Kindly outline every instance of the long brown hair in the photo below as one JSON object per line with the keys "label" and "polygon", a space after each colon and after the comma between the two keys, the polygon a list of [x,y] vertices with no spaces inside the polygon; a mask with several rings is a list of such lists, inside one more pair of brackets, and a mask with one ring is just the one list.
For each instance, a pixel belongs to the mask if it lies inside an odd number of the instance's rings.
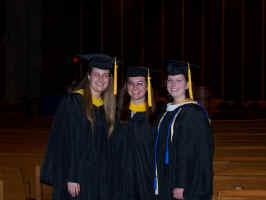
{"label": "long brown hair", "polygon": [[[104,108],[105,116],[108,126],[108,136],[111,136],[113,131],[115,122],[116,102],[116,98],[113,94],[113,79],[111,75],[110,79],[109,84],[107,88],[103,93],[101,97],[102,97],[104,104]],[[92,96],[91,92],[90,83],[88,79],[88,75],[91,73],[89,71],[76,89],[83,89],[84,91],[83,99],[84,107],[87,118],[90,122],[93,128],[94,123],[93,116],[93,111]]]}
{"label": "long brown hair", "polygon": [[[130,104],[130,97],[127,90],[127,82],[126,82],[120,92],[118,106],[118,118],[120,121],[120,122],[124,123],[128,122],[130,114],[129,106]],[[148,107],[148,100],[147,93],[146,91],[145,98],[147,108],[146,112],[147,118],[151,125],[155,118],[155,114],[156,106],[154,98],[153,91],[152,87],[151,86],[151,91],[152,107]]]}

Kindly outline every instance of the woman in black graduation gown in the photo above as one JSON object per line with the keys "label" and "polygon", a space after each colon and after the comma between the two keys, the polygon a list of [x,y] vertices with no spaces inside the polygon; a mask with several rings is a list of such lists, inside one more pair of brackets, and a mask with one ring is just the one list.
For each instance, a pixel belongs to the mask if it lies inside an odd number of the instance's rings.
{"label": "woman in black graduation gown", "polygon": [[113,200],[150,200],[154,197],[153,188],[153,138],[151,128],[152,117],[155,107],[152,103],[151,92],[147,92],[148,84],[150,89],[150,77],[147,78],[147,68],[141,67],[129,67],[128,70],[126,83],[120,93],[120,97],[118,107],[118,111],[119,125],[115,132],[117,137],[116,145],[114,164],[115,164],[114,171],[115,176],[114,179]]}
{"label": "woman in black graduation gown", "polygon": [[41,182],[49,184],[53,186],[53,200],[79,199],[94,200],[108,199],[110,194],[109,185],[109,179],[110,175],[108,170],[110,149],[109,137],[110,137],[114,126],[115,110],[115,98],[113,94],[112,85],[111,69],[113,68],[113,58],[103,54],[91,54],[89,55],[80,55],[80,59],[84,59],[88,61],[89,71],[80,85],[80,87],[71,94],[64,97],[57,111],[56,115],[49,138],[45,160],[42,167],[41,176]]}
{"label": "woman in black graduation gown", "polygon": [[[191,82],[190,67],[185,62],[170,60],[167,66],[167,88],[168,92],[173,99],[173,102],[168,104],[165,112],[160,117],[156,125],[155,152],[154,190],[159,200],[181,199],[188,200],[210,200],[212,195],[213,179],[213,171],[212,167],[213,155],[213,138],[207,114],[201,105],[193,100]],[[186,98],[186,91],[189,90],[189,98]]]}

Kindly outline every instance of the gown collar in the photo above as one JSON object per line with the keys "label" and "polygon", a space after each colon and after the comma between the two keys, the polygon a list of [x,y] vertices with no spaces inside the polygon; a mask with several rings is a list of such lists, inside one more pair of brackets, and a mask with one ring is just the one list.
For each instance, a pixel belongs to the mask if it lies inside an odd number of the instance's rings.
{"label": "gown collar", "polygon": [[135,105],[131,100],[129,107],[129,111],[130,110],[133,112],[145,112],[146,110],[146,104]]}
{"label": "gown collar", "polygon": [[[92,104],[97,107],[103,106],[104,104],[104,103],[101,97],[97,98],[92,95]],[[73,92],[79,94],[83,96],[84,94],[84,90],[82,89],[78,89],[80,90],[76,90]]]}
{"label": "gown collar", "polygon": [[167,112],[169,111],[173,111],[181,106],[185,105],[186,104],[192,104],[190,103],[196,104],[199,102],[188,99],[186,99],[176,104],[170,103],[167,104],[166,112],[167,110]]}

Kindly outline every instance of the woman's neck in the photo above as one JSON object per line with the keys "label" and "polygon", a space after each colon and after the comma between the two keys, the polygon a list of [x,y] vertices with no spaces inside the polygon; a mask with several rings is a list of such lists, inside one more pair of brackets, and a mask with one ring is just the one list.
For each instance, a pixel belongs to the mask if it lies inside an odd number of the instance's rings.
{"label": "woman's neck", "polygon": [[134,100],[136,101],[131,100],[131,103],[132,101],[134,105],[141,105],[145,104],[145,99],[140,99],[142,100]]}
{"label": "woman's neck", "polygon": [[93,96],[97,99],[101,97],[101,93],[99,92],[97,92],[90,88],[92,96]]}
{"label": "woman's neck", "polygon": [[174,98],[173,104],[179,104],[185,101],[186,100],[185,95],[184,97],[176,98]]}

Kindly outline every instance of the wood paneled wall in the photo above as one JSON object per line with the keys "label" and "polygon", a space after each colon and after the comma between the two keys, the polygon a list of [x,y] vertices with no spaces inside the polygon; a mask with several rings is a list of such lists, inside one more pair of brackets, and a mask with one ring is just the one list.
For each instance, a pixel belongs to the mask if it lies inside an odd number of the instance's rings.
{"label": "wood paneled wall", "polygon": [[210,88],[214,97],[224,98],[226,100],[265,100],[265,64],[264,60],[265,52],[265,31],[265,0],[250,1],[246,0],[200,0],[178,0],[174,1],[158,0],[154,0],[152,3],[139,0],[102,0],[101,11],[103,12],[102,19],[103,24],[99,34],[103,34],[103,39],[101,49],[105,52],[123,57],[126,64],[149,65],[157,69],[163,70],[163,62],[167,59],[189,59],[191,63],[197,64],[201,66],[201,70],[199,80],[200,85],[206,86]]}
{"label": "wood paneled wall", "polygon": [[[154,69],[163,71],[164,63],[167,59],[187,59],[191,62],[201,66],[200,74],[194,75],[193,79],[197,79],[200,84],[211,89],[213,96],[227,100],[265,100],[265,7],[265,0],[258,0],[254,1],[244,0],[177,0],[173,1],[161,0],[146,1],[140,0],[102,0],[92,1],[82,0],[69,3],[62,0],[51,3],[39,0],[42,5],[42,39],[43,63],[41,75],[41,94],[58,93],[73,77],[73,69],[67,65],[66,57],[79,52],[85,53],[90,52],[103,52],[115,56],[121,57],[125,66],[130,65],[151,65]],[[1,59],[1,73],[7,71],[6,66]],[[156,78],[162,78],[164,73],[160,73]],[[1,86],[3,78],[8,78],[1,75]],[[120,71],[126,71],[124,66]],[[34,15],[29,17],[34,19]]]}
{"label": "wood paneled wall", "polygon": [[5,61],[5,57],[4,44],[6,37],[5,33],[6,27],[5,17],[6,13],[5,12],[5,8],[6,6],[5,1],[0,1],[0,36],[0,91],[2,91],[0,94],[0,99],[4,98],[5,88],[5,75],[4,77],[5,71],[5,67],[4,69]]}

